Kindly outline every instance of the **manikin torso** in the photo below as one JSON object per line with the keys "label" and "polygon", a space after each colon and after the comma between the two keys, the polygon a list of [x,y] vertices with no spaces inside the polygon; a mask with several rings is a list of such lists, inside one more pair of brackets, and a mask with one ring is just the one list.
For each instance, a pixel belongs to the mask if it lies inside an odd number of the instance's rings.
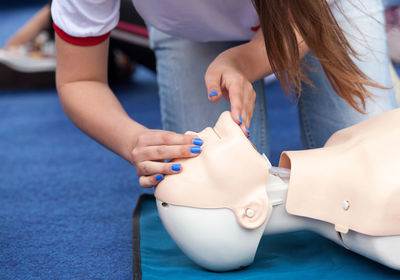
{"label": "manikin torso", "polygon": [[[256,177],[260,175],[260,181],[264,180],[260,173],[268,173],[268,179],[262,188],[267,195],[267,202],[265,207],[258,207],[258,204],[245,202],[243,210],[238,212],[238,202],[231,204],[227,203],[234,198],[224,198],[220,208],[215,206],[219,204],[207,203],[202,207],[202,197],[198,194],[193,197],[182,195],[181,200],[172,199],[162,190],[171,189],[180,183],[179,178],[175,178],[161,186],[161,192],[156,190],[157,206],[160,217],[166,229],[175,242],[185,254],[197,264],[207,269],[217,271],[227,271],[250,265],[253,261],[259,242],[263,235],[283,233],[304,230],[315,232],[350,250],[394,269],[400,270],[400,235],[389,235],[375,236],[361,233],[350,229],[342,233],[331,223],[320,220],[297,215],[289,214],[287,208],[287,197],[290,186],[290,169],[271,167],[268,159],[264,157],[265,166],[258,161],[256,167],[252,166],[251,170],[256,170],[245,179],[251,184],[260,184]],[[347,211],[352,205],[350,201],[343,200],[341,207],[343,211]],[[217,158],[213,158],[205,163],[200,161],[202,165],[211,166],[215,160],[219,165],[221,161]],[[254,217],[258,220],[263,216],[267,217],[260,224],[247,222]],[[224,138],[224,132],[219,131],[218,122],[214,129],[216,134]],[[246,177],[246,173],[231,175],[237,180]],[[231,122],[225,113],[220,119],[225,124]],[[228,160],[228,165],[234,165],[234,158]],[[239,182],[244,189],[248,189],[243,182]],[[260,196],[259,188],[255,188],[255,192]],[[247,162],[243,166],[249,166],[252,162]],[[243,161],[238,151],[239,156],[238,160]],[[216,198],[208,194],[211,200]],[[230,185],[234,184],[235,180],[231,180]],[[190,172],[190,162],[187,166]],[[239,197],[244,195],[243,193],[239,193]],[[303,202],[308,203],[305,198]],[[236,130],[232,125],[231,129]],[[185,161],[183,167],[185,171]],[[198,169],[199,165],[194,165]],[[399,213],[395,213],[397,218]]]}

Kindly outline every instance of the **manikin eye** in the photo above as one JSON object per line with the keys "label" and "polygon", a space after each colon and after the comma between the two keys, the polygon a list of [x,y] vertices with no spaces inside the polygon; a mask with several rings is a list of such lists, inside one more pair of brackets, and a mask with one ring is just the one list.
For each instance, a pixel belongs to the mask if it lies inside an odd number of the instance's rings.
{"label": "manikin eye", "polygon": [[167,204],[169,203],[163,202],[161,203],[162,207],[167,208],[168,208],[169,205]]}

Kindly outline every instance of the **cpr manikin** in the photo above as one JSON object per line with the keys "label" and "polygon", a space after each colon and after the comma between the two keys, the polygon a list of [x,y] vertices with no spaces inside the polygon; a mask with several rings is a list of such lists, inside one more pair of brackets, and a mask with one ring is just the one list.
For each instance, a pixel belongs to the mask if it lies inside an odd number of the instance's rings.
{"label": "cpr manikin", "polygon": [[168,176],[156,187],[155,193],[158,211],[164,226],[179,248],[197,264],[209,270],[220,271],[231,270],[250,265],[253,261],[260,239],[265,235],[302,230],[313,231],[355,252],[392,268],[400,270],[400,108],[335,133],[321,149],[285,152],[281,156],[280,167],[272,167],[267,158],[257,152],[236,123],[232,120],[229,112],[223,112],[214,128],[207,128],[198,134],[204,141],[202,152],[198,157],[179,161],[184,169],[180,174]]}

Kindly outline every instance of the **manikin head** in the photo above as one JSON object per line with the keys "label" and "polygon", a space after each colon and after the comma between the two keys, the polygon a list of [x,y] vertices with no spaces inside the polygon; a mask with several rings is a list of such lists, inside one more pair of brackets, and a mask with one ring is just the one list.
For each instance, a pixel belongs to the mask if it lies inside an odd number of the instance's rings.
{"label": "manikin head", "polygon": [[208,127],[198,134],[204,141],[201,154],[196,158],[177,160],[183,166],[183,171],[179,174],[168,176],[156,187],[155,194],[160,217],[165,227],[175,242],[190,259],[207,269],[219,271],[236,269],[250,264],[253,260],[269,214],[271,209],[266,190],[268,171],[269,166],[264,157],[257,152],[251,143],[245,136],[237,124],[233,121],[229,112],[224,112],[220,117],[214,128]]}

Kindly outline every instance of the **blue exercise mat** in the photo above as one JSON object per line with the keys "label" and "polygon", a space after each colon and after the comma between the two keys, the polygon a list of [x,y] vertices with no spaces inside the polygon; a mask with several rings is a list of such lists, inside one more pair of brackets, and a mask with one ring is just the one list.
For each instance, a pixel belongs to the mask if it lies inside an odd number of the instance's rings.
{"label": "blue exercise mat", "polygon": [[140,199],[133,217],[133,271],[135,280],[160,279],[183,279],[187,280],[208,279],[240,280],[259,279],[363,279],[400,279],[400,272],[388,268],[349,251],[328,240],[309,232],[299,232],[263,237],[253,264],[245,269],[224,273],[216,273],[204,270],[195,264],[183,254],[170,237],[162,225],[158,216],[154,198],[149,195],[144,195]]}

